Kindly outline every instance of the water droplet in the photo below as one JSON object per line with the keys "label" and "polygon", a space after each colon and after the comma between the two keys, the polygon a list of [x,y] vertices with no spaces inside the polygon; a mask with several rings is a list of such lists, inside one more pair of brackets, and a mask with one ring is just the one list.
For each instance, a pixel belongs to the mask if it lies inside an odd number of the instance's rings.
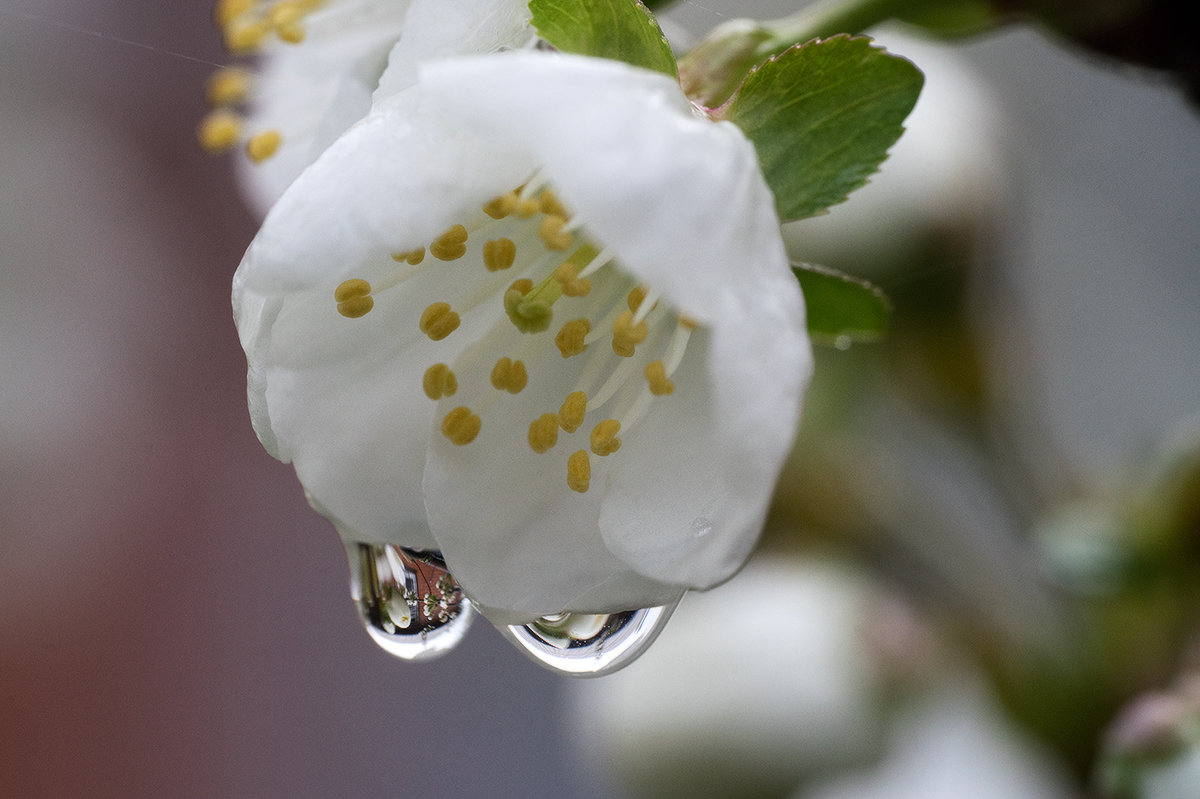
{"label": "water droplet", "polygon": [[713,528],[713,523],[706,517],[698,517],[691,522],[690,528],[696,538],[700,538],[711,532]]}
{"label": "water droplet", "polygon": [[471,604],[446,568],[439,552],[414,550],[388,545],[358,543],[348,546],[351,563],[351,592],[356,601],[366,629],[376,643],[390,654],[408,660],[426,660],[445,654],[462,640],[473,616]]}
{"label": "water droplet", "polygon": [[561,613],[543,617],[529,624],[510,626],[501,632],[538,663],[556,672],[574,676],[598,676],[616,671],[632,662],[644,652],[662,630],[679,601],[664,606],[602,614]]}

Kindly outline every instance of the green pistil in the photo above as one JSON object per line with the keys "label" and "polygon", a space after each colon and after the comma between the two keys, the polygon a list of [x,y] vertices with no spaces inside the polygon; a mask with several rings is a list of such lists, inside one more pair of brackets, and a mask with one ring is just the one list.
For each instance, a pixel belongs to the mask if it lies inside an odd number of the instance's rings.
{"label": "green pistil", "polygon": [[[520,332],[532,334],[545,331],[551,326],[553,319],[552,305],[563,295],[563,286],[556,273],[552,271],[524,295],[518,288],[511,288],[504,294],[504,308],[510,320]],[[580,269],[584,268],[600,251],[591,244],[585,244],[579,248],[566,259],[565,263],[569,263]]]}

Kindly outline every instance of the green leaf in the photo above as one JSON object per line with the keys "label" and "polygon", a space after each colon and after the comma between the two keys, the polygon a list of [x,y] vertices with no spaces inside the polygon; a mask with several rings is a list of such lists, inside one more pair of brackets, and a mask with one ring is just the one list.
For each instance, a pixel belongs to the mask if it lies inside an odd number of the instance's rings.
{"label": "green leaf", "polygon": [[719,115],[739,125],[755,145],[767,181],[774,192],[780,218],[788,220],[811,216],[845,199],[848,194],[865,183],[903,131],[902,122],[914,106],[924,80],[922,74],[911,62],[873,47],[869,38],[843,35],[794,47],[771,59],[750,74]]}
{"label": "green leaf", "polygon": [[639,0],[529,0],[533,25],[542,39],[561,51],[618,60],[675,77],[677,73],[676,63],[669,44],[651,13]]}
{"label": "green leaf", "polygon": [[879,341],[886,334],[891,312],[891,304],[881,289],[867,282],[828,268],[809,264],[793,264],[793,269],[801,285],[806,305],[808,330],[814,340],[843,348],[853,342]]}

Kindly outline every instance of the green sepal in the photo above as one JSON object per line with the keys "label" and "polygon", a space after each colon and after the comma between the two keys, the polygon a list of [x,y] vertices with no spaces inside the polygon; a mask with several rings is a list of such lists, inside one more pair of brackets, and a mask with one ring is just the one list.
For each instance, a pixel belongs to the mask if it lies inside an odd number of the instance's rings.
{"label": "green sepal", "polygon": [[801,285],[806,307],[808,332],[814,341],[843,348],[853,342],[867,342],[878,341],[886,335],[891,315],[891,303],[881,289],[868,282],[829,268],[811,264],[793,263],[792,267]]}
{"label": "green sepal", "polygon": [[530,0],[531,22],[541,38],[560,51],[617,60],[677,77],[677,65],[669,44],[653,15],[639,0]]}
{"label": "green sepal", "polygon": [[775,195],[777,210],[784,221],[811,216],[845,199],[850,192],[863,185],[887,157],[887,152],[903,132],[903,121],[914,106],[923,83],[923,75],[911,62],[871,46],[870,38],[842,35],[793,47],[764,63],[748,75],[731,100],[716,113],[740,126],[754,144],[766,179]]}

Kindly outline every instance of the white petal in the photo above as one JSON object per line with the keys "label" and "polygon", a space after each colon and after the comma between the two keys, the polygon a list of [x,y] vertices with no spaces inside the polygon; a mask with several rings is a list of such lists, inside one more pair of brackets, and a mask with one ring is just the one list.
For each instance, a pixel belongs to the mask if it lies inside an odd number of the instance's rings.
{"label": "white petal", "polygon": [[472,169],[472,158],[446,150],[443,136],[435,148],[411,121],[416,109],[400,104],[365,121],[332,146],[285,194],[269,215],[235,275],[234,306],[242,343],[248,355],[250,403],[256,430],[269,451],[283,461],[292,461],[314,505],[331,517],[348,538],[433,548],[426,532],[420,485],[433,408],[420,389],[425,367],[454,357],[456,348],[478,336],[467,319],[460,335],[436,348],[417,330],[421,310],[436,299],[456,300],[473,287],[434,269],[382,296],[368,316],[353,321],[338,316],[331,293],[342,280],[358,276],[380,286],[398,267],[387,254],[425,245],[483,199],[515,184],[531,170],[489,158],[486,169]]}
{"label": "white petal", "polygon": [[503,157],[468,131],[448,129],[426,120],[416,97],[403,95],[378,108],[335,143],[293,185],[274,206],[249,250],[237,280],[260,293],[269,294],[333,284],[356,275],[360,265],[384,253],[403,251],[425,245],[452,224],[475,211],[481,202],[521,182],[532,170],[534,164]]}
{"label": "white petal", "polygon": [[278,151],[259,164],[243,157],[239,162],[239,179],[252,207],[263,215],[293,180],[345,131],[369,111],[372,93],[385,66],[388,52],[401,34],[407,1],[383,2],[376,0],[336,0],[305,18],[306,39],[296,44],[274,41],[264,52],[246,124],[250,134],[272,129],[281,131],[282,141]]}
{"label": "white petal", "polygon": [[811,364],[800,293],[786,261],[770,194],[761,177],[752,147],[734,127],[697,119],[671,79],[616,63],[566,56],[514,55],[429,64],[421,78],[437,111],[466,127],[487,128],[493,147],[525,147],[537,155],[559,194],[585,221],[588,231],[616,252],[621,264],[659,290],[670,303],[711,328],[703,379],[660,402],[688,403],[689,413],[649,416],[612,469],[600,523],[611,551],[653,580],[708,587],[732,575],[754,543],[774,479],[790,446]]}
{"label": "white petal", "polygon": [[492,53],[504,49],[522,47],[532,40],[533,32],[529,25],[530,14],[527,0],[458,0],[452,3],[445,0],[412,0],[405,23],[405,34],[394,46],[388,60],[388,66],[379,81],[375,100],[383,100],[411,87],[416,82],[418,64],[429,60],[463,55]]}

